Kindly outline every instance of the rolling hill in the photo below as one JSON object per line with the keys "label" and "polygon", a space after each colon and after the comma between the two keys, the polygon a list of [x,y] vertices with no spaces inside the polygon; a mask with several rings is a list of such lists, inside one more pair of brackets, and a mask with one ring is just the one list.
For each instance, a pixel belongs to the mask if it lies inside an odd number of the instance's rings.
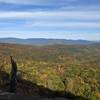
{"label": "rolling hill", "polygon": [[74,45],[81,44],[81,45],[94,43],[96,42],[84,40],[73,40],[59,39],[50,39],[36,38],[23,39],[15,38],[0,38],[0,43],[10,43],[19,44],[32,45],[51,45],[56,44],[69,45]]}

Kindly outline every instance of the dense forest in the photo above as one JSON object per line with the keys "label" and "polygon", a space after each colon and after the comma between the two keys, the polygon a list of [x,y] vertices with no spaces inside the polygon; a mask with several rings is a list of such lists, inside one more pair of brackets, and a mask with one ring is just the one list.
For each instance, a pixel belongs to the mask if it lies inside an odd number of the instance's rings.
{"label": "dense forest", "polygon": [[[77,96],[81,96],[88,99],[93,100],[100,100],[100,44],[80,45],[57,45],[37,46],[20,45],[10,44],[2,44],[4,43],[0,44],[0,73],[3,72],[5,72],[9,74],[11,69],[10,60],[10,56],[13,56],[14,59],[17,63],[18,69],[18,73],[19,71],[18,77],[22,77],[21,78],[29,81],[40,86],[44,86],[46,88],[56,91],[64,91],[69,92]],[[0,87],[2,87],[3,81],[7,81],[6,76],[2,76],[2,74],[0,74]]]}

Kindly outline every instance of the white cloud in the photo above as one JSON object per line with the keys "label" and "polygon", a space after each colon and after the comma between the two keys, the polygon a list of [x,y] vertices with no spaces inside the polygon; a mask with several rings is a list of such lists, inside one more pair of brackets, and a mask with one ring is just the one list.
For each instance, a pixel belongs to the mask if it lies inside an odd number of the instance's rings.
{"label": "white cloud", "polygon": [[0,12],[0,18],[3,19],[12,19],[13,18],[17,19],[21,19],[24,18],[22,19],[27,18],[31,18],[33,14],[32,12]]}
{"label": "white cloud", "polygon": [[100,29],[100,23],[94,22],[38,22],[31,24],[27,25],[25,25],[29,27],[29,25],[32,29],[32,27],[36,27],[41,28],[39,27],[48,28],[56,28],[67,29],[65,30],[70,29]]}
{"label": "white cloud", "polygon": [[74,2],[79,0],[0,0],[0,2],[5,3],[19,4],[30,4],[39,5],[52,4],[57,4],[55,3],[61,4],[65,4],[66,2],[66,4],[70,2]]}
{"label": "white cloud", "polygon": [[[32,0],[0,0],[0,2],[4,3],[8,3],[17,4],[30,4],[34,1]],[[40,1],[41,0],[39,0],[39,1]]]}
{"label": "white cloud", "polygon": [[9,18],[13,19],[11,18],[20,19],[28,18],[28,19],[30,18],[35,19],[33,18],[40,19],[64,19],[62,18],[66,19],[70,19],[74,20],[72,19],[79,20],[100,20],[100,12],[98,11],[44,11],[30,12],[18,12],[15,11],[11,12],[0,12],[0,19],[4,19],[5,17],[5,19]]}
{"label": "white cloud", "polygon": [[99,11],[100,10],[100,6],[96,5],[87,5],[89,6],[83,5],[76,5],[78,6],[74,5],[69,5],[67,6],[63,6],[60,8],[58,9],[65,11],[63,10],[67,11],[65,10],[70,10],[77,11],[75,10],[82,11],[90,11],[88,10],[95,11]]}
{"label": "white cloud", "polygon": [[[17,19],[21,19],[21,20],[23,19],[28,21],[29,23],[28,25],[27,22],[25,26],[32,27],[30,28],[35,27],[50,27],[71,29],[100,29],[100,12],[92,11],[86,11],[88,12],[82,11],[57,11],[59,12],[55,11],[57,12],[53,11],[54,12],[50,11],[45,11],[41,12],[0,12],[0,17],[1,21],[3,19],[12,19],[16,20]],[[73,20],[72,22],[67,20]],[[59,21],[62,20],[64,21]]]}

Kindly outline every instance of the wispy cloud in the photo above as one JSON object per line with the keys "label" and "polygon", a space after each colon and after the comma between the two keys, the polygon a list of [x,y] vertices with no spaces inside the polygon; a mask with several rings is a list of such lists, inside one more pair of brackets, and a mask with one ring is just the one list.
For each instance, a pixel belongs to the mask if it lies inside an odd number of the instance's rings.
{"label": "wispy cloud", "polygon": [[40,12],[42,11],[36,12],[19,12],[14,11],[10,12],[0,12],[0,18],[2,19],[7,18],[5,19],[9,18],[13,19],[11,18],[19,19],[24,18],[22,19],[27,18],[33,18],[31,19],[38,18],[49,19],[53,18],[57,19],[55,18],[63,19],[63,18],[67,19],[71,19],[86,20],[100,20],[100,12],[98,11],[44,11]]}
{"label": "wispy cloud", "polygon": [[100,29],[100,23],[92,22],[61,22],[63,23],[59,22],[37,22],[31,25],[29,24],[30,27],[33,28],[31,27],[35,28],[33,27],[44,28],[50,28],[51,29],[53,28],[60,29],[58,28],[63,29],[67,29],[65,30],[70,29]]}
{"label": "wispy cloud", "polygon": [[[100,1],[98,0],[0,0],[0,34],[2,32],[7,34],[9,32],[13,32],[22,34],[25,33],[23,32],[33,34],[31,33],[45,34],[46,36],[45,31],[50,37],[54,36],[54,34],[52,36],[51,35],[51,33],[59,34],[63,33],[63,38],[65,35],[70,37],[71,39],[71,36],[75,38],[79,36],[82,37],[84,33],[86,33],[85,36],[84,36],[85,38],[87,33],[90,38],[90,36],[89,32],[90,33],[94,33],[94,34],[95,35],[91,35],[92,37],[96,35],[95,34],[97,34],[96,36],[100,36],[99,33],[100,35]],[[73,34],[69,36],[70,35],[66,34],[68,32]],[[58,35],[60,36],[62,35]]]}
{"label": "wispy cloud", "polygon": [[46,28],[52,29],[56,28],[65,29],[99,29],[100,27],[100,12],[86,11],[88,12],[80,11],[57,11],[59,12],[51,11],[43,11],[45,12],[41,11],[43,12],[0,12],[0,17],[1,21],[3,19],[13,20],[11,19],[16,20],[23,20],[27,23],[23,25],[31,28],[36,27],[45,29]]}
{"label": "wispy cloud", "polygon": [[40,5],[48,5],[49,4],[50,5],[58,3],[59,4],[63,4],[67,3],[65,4],[72,2],[79,1],[77,0],[0,0],[1,3],[5,3],[18,4],[27,4]]}

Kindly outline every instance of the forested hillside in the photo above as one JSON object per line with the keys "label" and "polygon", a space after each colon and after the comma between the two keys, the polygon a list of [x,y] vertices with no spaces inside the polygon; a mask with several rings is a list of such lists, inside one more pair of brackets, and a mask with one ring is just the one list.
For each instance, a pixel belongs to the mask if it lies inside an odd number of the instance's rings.
{"label": "forested hillside", "polygon": [[[35,46],[8,44],[0,44],[0,69],[1,73],[3,71],[9,74],[11,69],[10,60],[9,56],[14,56],[12,57],[16,60],[18,68],[20,74],[19,77],[21,77],[21,78],[32,82],[33,83],[38,85],[39,86],[44,86],[44,87],[54,91],[64,91],[69,92],[75,95],[76,96],[81,96],[88,99],[95,100],[99,100],[100,98],[100,44],[82,45],[59,45],[39,46]],[[3,85],[2,81],[5,80],[5,76],[3,79],[1,74],[0,79],[0,87]]]}

